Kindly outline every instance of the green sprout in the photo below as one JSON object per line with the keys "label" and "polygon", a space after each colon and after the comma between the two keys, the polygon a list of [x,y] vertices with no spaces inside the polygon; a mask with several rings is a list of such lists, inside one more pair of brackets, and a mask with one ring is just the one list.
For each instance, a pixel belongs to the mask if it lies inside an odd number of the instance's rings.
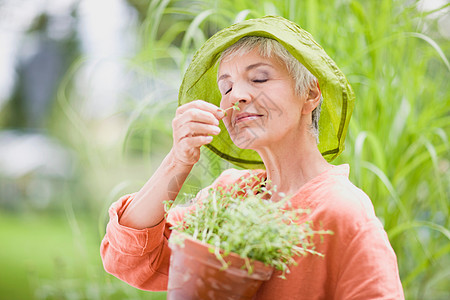
{"label": "green sprout", "polygon": [[236,101],[233,105],[226,109],[222,109],[222,111],[224,114],[225,116],[226,114],[226,112],[231,109],[236,111],[240,111],[239,104],[239,100],[237,103]]}

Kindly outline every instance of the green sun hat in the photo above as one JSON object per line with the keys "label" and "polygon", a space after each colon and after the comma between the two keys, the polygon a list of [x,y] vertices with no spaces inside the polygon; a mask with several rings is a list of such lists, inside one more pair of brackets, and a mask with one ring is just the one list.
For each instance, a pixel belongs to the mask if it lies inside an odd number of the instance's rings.
{"label": "green sun hat", "polygon": [[[200,99],[211,103],[220,106],[221,96],[217,83],[218,60],[222,52],[244,36],[260,36],[275,39],[282,45],[297,59],[318,79],[323,98],[319,123],[319,141],[318,148],[325,159],[330,162],[338,156],[344,149],[344,143],[348,126],[353,109],[355,98],[352,88],[343,74],[332,59],[325,52],[309,33],[293,22],[278,16],[267,16],[261,18],[248,20],[235,24],[220,31],[214,35],[197,51],[184,76],[179,93],[179,105]],[[221,133],[205,146],[219,156],[240,167],[253,169],[258,168],[264,168],[262,160],[256,151],[247,149],[240,149],[233,143],[222,121],[220,122]]]}

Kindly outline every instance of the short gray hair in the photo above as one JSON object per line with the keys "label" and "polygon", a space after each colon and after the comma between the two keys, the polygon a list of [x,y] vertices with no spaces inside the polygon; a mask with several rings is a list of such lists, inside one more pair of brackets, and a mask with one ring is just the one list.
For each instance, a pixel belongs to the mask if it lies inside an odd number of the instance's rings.
{"label": "short gray hair", "polygon": [[[261,56],[266,57],[272,57],[272,55],[280,59],[285,64],[288,71],[295,81],[295,90],[297,94],[308,93],[310,89],[316,86],[318,81],[314,75],[290,53],[276,40],[269,38],[257,36],[245,36],[222,52],[219,62],[225,58],[229,59],[237,55],[244,55],[256,48],[258,48]],[[319,105],[312,111],[312,122],[310,130],[311,134],[316,138],[317,144],[319,141],[319,127],[318,122],[319,122],[321,106],[323,99],[321,96]]]}

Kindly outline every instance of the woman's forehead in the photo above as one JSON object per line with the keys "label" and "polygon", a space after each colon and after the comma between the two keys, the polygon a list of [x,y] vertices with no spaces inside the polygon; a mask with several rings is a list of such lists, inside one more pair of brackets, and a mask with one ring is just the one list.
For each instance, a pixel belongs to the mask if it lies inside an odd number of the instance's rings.
{"label": "woman's forehead", "polygon": [[256,48],[246,53],[228,56],[223,58],[219,65],[218,72],[218,80],[224,75],[226,75],[231,72],[243,72],[258,68],[259,67],[267,67],[277,69],[284,67],[277,58],[273,56],[271,57],[265,57],[261,55],[259,51]]}

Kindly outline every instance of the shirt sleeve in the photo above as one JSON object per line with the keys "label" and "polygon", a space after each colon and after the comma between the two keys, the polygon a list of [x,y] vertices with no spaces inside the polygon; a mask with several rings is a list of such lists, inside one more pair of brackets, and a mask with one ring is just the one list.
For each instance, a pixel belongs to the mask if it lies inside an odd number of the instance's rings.
{"label": "shirt sleeve", "polygon": [[169,261],[170,259],[170,249],[168,246],[168,239],[170,236],[169,224],[164,219],[154,227],[139,230],[124,226],[119,223],[119,219],[123,212],[136,194],[132,194],[123,197],[111,205],[109,212],[110,220],[107,226],[105,236],[101,244],[100,252],[105,270],[109,273],[126,282],[135,287],[145,290],[159,291],[167,289]]}
{"label": "shirt sleeve", "polygon": [[403,291],[399,276],[396,256],[389,242],[387,235],[378,220],[372,220],[359,229],[351,239],[344,252],[341,261],[340,274],[335,297],[337,299],[404,299]]}
{"label": "shirt sleeve", "polygon": [[[133,199],[136,194],[132,194],[123,197],[111,205],[109,212],[110,219],[106,229],[106,233],[100,248],[100,252],[105,270],[109,273],[133,286],[144,290],[157,291],[167,290],[169,265],[171,251],[168,245],[168,240],[171,232],[170,228],[172,224],[182,221],[185,214],[192,207],[175,207],[170,210],[166,219],[162,220],[159,224],[153,227],[144,229],[135,229],[124,226],[119,223],[120,217]],[[201,190],[196,196],[196,200],[200,201],[206,197],[210,188],[220,186],[225,186],[237,180],[244,175],[248,175],[249,171],[239,171],[235,169],[230,169],[225,171],[215,180],[213,184]]]}

